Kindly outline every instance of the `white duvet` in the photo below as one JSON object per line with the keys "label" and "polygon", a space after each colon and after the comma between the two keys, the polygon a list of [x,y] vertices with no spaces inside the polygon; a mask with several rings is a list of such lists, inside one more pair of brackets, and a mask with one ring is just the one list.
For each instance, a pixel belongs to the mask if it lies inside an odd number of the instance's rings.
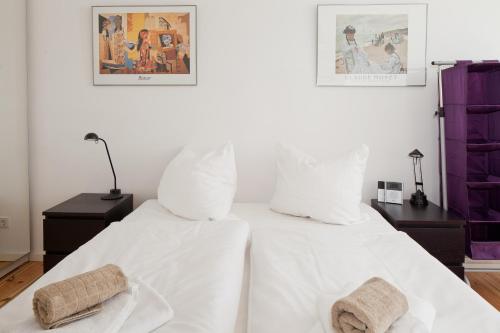
{"label": "white duvet", "polygon": [[321,295],[338,292],[350,284],[360,284],[373,276],[379,276],[395,282],[399,286],[433,305],[437,312],[432,332],[483,332],[500,333],[500,314],[468,286],[405,234],[396,232],[376,211],[363,204],[364,223],[348,226],[328,225],[301,218],[292,217],[272,212],[263,205],[248,204],[236,207],[233,212],[251,224],[252,233],[251,262],[248,320],[248,333],[274,333],[278,332],[295,333],[322,332],[317,307],[318,299]]}
{"label": "white duvet", "polygon": [[240,296],[245,252],[249,231],[247,223],[235,218],[214,222],[189,221],[172,215],[162,208],[155,200],[145,202],[122,222],[112,224],[88,243],[84,245],[43,276],[19,296],[0,310],[0,331],[7,325],[34,319],[31,302],[35,290],[50,283],[111,263],[119,265],[127,276],[140,279],[156,290],[170,304],[175,316],[155,332],[166,333],[233,333]]}

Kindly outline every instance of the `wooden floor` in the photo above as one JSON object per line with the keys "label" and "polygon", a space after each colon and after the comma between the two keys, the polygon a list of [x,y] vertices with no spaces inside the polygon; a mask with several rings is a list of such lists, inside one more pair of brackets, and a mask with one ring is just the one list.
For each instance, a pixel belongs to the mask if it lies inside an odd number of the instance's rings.
{"label": "wooden floor", "polygon": [[500,273],[480,272],[467,272],[466,274],[470,282],[472,288],[479,294],[487,301],[500,311]]}
{"label": "wooden floor", "polygon": [[[18,268],[0,279],[0,308],[6,304],[40,277],[43,273],[43,262],[28,262]],[[478,272],[467,272],[466,274],[470,282],[473,289],[497,309],[500,311],[500,273]]]}
{"label": "wooden floor", "polygon": [[0,308],[6,304],[40,277],[43,273],[43,262],[27,262],[16,269],[12,272],[1,278],[0,279]]}

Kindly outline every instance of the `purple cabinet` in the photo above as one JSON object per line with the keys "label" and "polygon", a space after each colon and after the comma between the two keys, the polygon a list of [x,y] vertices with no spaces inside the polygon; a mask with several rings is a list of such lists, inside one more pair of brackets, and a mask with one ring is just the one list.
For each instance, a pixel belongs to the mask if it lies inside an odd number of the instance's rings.
{"label": "purple cabinet", "polygon": [[445,135],[448,208],[460,214],[467,220],[466,251],[472,259],[500,259],[500,63],[496,61],[473,63],[469,61],[460,61],[454,67],[442,70],[443,94],[443,102],[445,114]]}

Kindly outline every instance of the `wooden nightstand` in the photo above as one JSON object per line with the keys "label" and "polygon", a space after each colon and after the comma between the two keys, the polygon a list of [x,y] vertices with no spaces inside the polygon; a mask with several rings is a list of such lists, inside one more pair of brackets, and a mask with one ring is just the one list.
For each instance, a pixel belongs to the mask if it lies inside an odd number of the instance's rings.
{"label": "wooden nightstand", "polygon": [[49,270],[65,257],[92,238],[108,226],[111,222],[120,221],[133,210],[133,194],[124,194],[122,199],[114,200],[100,200],[103,194],[95,193],[82,193],[66,201],[43,212],[45,218],[43,222],[43,237],[45,254],[44,257],[44,273]]}
{"label": "wooden nightstand", "polygon": [[464,228],[465,222],[463,218],[457,214],[445,210],[430,202],[427,207],[415,207],[410,204],[408,200],[404,200],[403,205],[392,204],[388,203],[380,203],[376,199],[372,199],[371,206],[375,209],[396,229],[405,232],[432,255],[463,280],[464,278],[464,270],[463,265],[465,258],[465,232]]}

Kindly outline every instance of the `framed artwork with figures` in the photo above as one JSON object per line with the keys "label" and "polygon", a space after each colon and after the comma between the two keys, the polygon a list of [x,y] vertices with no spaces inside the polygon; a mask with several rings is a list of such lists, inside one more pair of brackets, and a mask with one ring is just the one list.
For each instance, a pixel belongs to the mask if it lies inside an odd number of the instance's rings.
{"label": "framed artwork with figures", "polygon": [[423,86],[426,82],[426,50],[427,4],[399,4],[397,5],[318,5],[318,14],[317,86]]}
{"label": "framed artwork with figures", "polygon": [[93,59],[94,85],[197,85],[196,15],[196,6],[129,6],[125,7],[111,6],[93,6],[92,10],[93,36]]}

